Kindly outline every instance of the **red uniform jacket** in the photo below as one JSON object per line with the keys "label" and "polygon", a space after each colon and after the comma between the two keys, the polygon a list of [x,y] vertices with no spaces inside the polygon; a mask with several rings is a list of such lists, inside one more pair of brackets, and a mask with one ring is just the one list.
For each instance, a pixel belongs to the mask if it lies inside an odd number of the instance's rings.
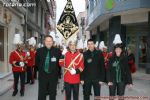
{"label": "red uniform jacket", "polygon": [[[75,61],[72,66],[72,68],[78,69],[82,72],[84,68],[84,63],[83,56],[79,51],[75,52],[74,54],[69,51],[65,54],[65,56],[64,60],[60,60],[59,62],[60,66],[64,66],[65,68],[69,68],[68,67],[73,59],[75,59],[76,56],[80,53],[80,55]],[[71,74],[68,70],[64,76],[64,82],[66,82],[72,84],[76,84],[80,83],[80,74],[71,75]]]}
{"label": "red uniform jacket", "polygon": [[36,51],[30,51],[32,50],[29,51],[30,55],[27,59],[28,64],[27,65],[27,66],[32,67],[35,65],[35,57]]}
{"label": "red uniform jacket", "polygon": [[[23,62],[21,61],[25,62],[26,61],[25,56],[26,58],[26,53],[23,51],[19,52],[21,51],[16,50],[12,52],[11,52],[9,60],[9,62],[12,66],[12,71],[15,72],[24,72],[25,70],[25,69],[21,67],[17,67],[13,65],[13,63],[14,61],[19,62]],[[22,56],[23,59],[21,59]],[[18,56],[18,54],[19,54],[19,55]]]}
{"label": "red uniform jacket", "polygon": [[102,52],[102,53],[104,57],[105,67],[107,70],[108,66],[109,59],[112,55],[112,52],[108,53],[106,52]]}

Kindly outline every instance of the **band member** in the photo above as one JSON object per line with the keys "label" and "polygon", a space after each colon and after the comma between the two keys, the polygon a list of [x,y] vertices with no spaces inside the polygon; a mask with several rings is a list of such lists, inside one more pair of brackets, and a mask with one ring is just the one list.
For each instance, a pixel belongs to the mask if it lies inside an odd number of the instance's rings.
{"label": "band member", "polygon": [[104,58],[105,70],[105,77],[104,81],[107,83],[106,75],[108,74],[106,74],[108,67],[109,56],[110,56],[108,52],[107,51],[108,47],[107,49],[107,46],[105,46],[104,41],[101,41],[99,45],[99,49],[100,49],[102,53]]}
{"label": "band member", "polygon": [[71,95],[73,91],[73,100],[79,100],[79,90],[80,78],[80,74],[83,70],[84,69],[83,56],[76,48],[77,44],[76,41],[72,41],[74,40],[70,41],[69,42],[69,51],[65,54],[65,58],[62,60],[60,60],[60,64],[62,67],[63,65],[65,69],[64,74],[64,82],[65,86],[66,100],[71,100]]}
{"label": "band member", "polygon": [[27,62],[28,60],[27,69],[27,80],[26,84],[30,83],[31,84],[35,83],[34,82],[34,71],[35,63],[35,59],[36,49],[35,51],[36,47],[35,48],[36,44],[36,41],[34,37],[32,37],[28,40],[29,44],[29,52],[27,52]]}
{"label": "band member", "polygon": [[25,86],[25,65],[26,61],[25,57],[26,59],[26,54],[23,50],[23,41],[22,43],[20,34],[15,34],[13,43],[16,45],[16,50],[12,52],[11,52],[10,56],[9,61],[12,66],[13,75],[14,79],[14,90],[12,96],[16,96],[16,95],[18,92],[18,84],[20,78],[20,83],[21,81],[20,86],[21,87],[20,92],[21,96],[24,96]]}
{"label": "band member", "polygon": [[131,73],[135,73],[136,71],[136,70],[135,57],[130,48],[128,48],[128,62],[130,70]]}
{"label": "band member", "polygon": [[105,68],[106,70],[108,67],[108,62],[111,55],[112,54],[108,53],[107,49],[108,50],[107,46],[105,46],[104,41],[101,41],[99,47],[102,52],[103,56],[104,56]]}
{"label": "band member", "polygon": [[[114,42],[113,40],[114,46],[113,56],[110,58],[109,65],[107,73],[108,84],[109,88],[109,94],[110,96],[114,96],[118,95],[119,96],[123,96],[125,91],[125,86],[128,85],[131,89],[132,85],[132,80],[131,75],[128,64],[128,59],[125,54],[124,51],[121,39],[119,34],[118,33],[115,37]],[[123,98],[119,98],[119,100],[123,100]]]}
{"label": "band member", "polygon": [[104,69],[104,58],[101,52],[102,51],[96,50],[94,40],[90,39],[87,42],[88,50],[85,52],[84,52],[83,56],[84,54],[84,63],[85,67],[83,72],[81,74],[81,84],[85,85],[84,86],[84,100],[90,100],[91,89],[92,85],[94,90],[94,95],[95,97],[100,96],[100,88],[104,81],[105,74]]}
{"label": "band member", "polygon": [[44,42],[45,46],[41,48],[37,49],[35,61],[36,66],[38,66],[38,72],[39,70],[38,77],[39,83],[38,96],[38,100],[46,100],[46,96],[48,92],[49,94],[49,100],[56,100],[56,92],[57,92],[56,90],[58,81],[59,71],[59,60],[61,55],[61,51],[57,48],[53,47],[53,42],[54,44],[52,36],[48,35],[46,35],[44,39]]}

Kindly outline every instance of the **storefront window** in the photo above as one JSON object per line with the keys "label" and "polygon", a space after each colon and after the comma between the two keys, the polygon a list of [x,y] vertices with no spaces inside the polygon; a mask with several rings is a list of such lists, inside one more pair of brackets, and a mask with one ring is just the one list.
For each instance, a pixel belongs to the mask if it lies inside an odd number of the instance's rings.
{"label": "storefront window", "polygon": [[139,59],[140,63],[146,63],[147,61],[147,37],[146,36],[142,36],[141,35],[140,40],[139,51],[140,49],[139,54]]}
{"label": "storefront window", "polygon": [[147,37],[149,33],[148,34],[148,29],[147,24],[142,24],[138,26],[133,25],[127,26],[127,38],[126,42],[127,46],[130,46],[134,49],[132,50],[135,55],[135,59],[137,64],[138,64],[138,67],[145,68],[145,67],[147,63],[148,54],[147,50],[148,44],[147,46],[148,42],[147,40],[149,39]]}

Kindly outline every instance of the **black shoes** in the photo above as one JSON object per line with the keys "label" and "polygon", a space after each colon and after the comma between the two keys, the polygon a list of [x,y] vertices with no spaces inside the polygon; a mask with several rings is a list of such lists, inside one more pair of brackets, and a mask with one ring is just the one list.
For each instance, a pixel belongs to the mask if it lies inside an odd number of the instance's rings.
{"label": "black shoes", "polygon": [[23,97],[24,95],[24,91],[20,91],[20,96]]}
{"label": "black shoes", "polygon": [[12,96],[16,96],[16,95],[18,92],[18,90],[15,90],[12,95]]}
{"label": "black shoes", "polygon": [[32,84],[30,85],[34,84],[33,80],[30,84]]}
{"label": "black shoes", "polygon": [[[16,96],[18,92],[18,90],[15,90],[12,95],[12,96]],[[20,96],[23,97],[24,95],[24,91],[20,91]]]}
{"label": "black shoes", "polygon": [[29,84],[31,82],[27,82],[24,84]]}
{"label": "black shoes", "polygon": [[31,83],[29,82],[24,83],[26,84],[31,84],[31,85],[35,83],[33,81]]}

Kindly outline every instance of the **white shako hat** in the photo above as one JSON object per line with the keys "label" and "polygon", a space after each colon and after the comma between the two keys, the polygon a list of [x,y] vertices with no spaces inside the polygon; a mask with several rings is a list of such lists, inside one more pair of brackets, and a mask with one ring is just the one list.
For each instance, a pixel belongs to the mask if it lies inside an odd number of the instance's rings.
{"label": "white shako hat", "polygon": [[113,42],[114,45],[119,44],[123,43],[122,42],[121,38],[119,34],[116,34]]}
{"label": "white shako hat", "polygon": [[96,49],[98,47],[98,43],[100,42],[96,41],[95,45]]}
{"label": "white shako hat", "polygon": [[22,44],[23,43],[21,39],[21,35],[20,34],[16,34],[14,35],[13,44],[17,45],[18,44]]}
{"label": "white shako hat", "polygon": [[99,45],[99,49],[103,51],[103,48],[107,48],[107,46],[105,46],[104,41],[101,41]]}
{"label": "white shako hat", "polygon": [[34,37],[32,37],[29,39],[28,40],[29,45],[35,46],[36,45],[36,41]]}

